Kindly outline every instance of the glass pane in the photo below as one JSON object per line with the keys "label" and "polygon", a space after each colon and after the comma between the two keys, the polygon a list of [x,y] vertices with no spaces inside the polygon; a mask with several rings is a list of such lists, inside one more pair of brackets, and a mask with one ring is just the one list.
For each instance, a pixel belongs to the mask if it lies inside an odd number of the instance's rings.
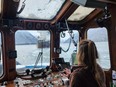
{"label": "glass pane", "polygon": [[95,8],[91,8],[80,6],[79,6],[68,19],[70,21],[80,21],[84,19],[85,18],[95,10]]}
{"label": "glass pane", "polygon": [[16,67],[18,72],[23,71],[24,68],[24,70],[27,69],[41,68],[45,68],[45,67],[50,64],[50,32],[48,31],[34,31],[20,30],[16,32],[15,37],[16,44],[17,56],[17,60],[16,58],[17,63]]}
{"label": "glass pane", "polygon": [[[73,30],[73,32],[71,31],[72,33],[71,34],[68,33],[68,31],[65,31],[64,34],[61,33],[61,37],[60,37],[61,39],[60,40],[62,40],[60,41],[61,42],[60,45],[62,50],[61,51],[60,57],[64,58],[65,62],[70,62],[71,65],[73,65],[73,64],[77,64],[77,61],[76,61],[77,46],[79,45],[77,44],[79,39],[79,34],[78,34],[78,31],[75,30]],[[74,39],[74,42],[78,45],[76,46],[73,42],[73,40],[71,39],[71,36],[72,36],[73,39]],[[65,37],[63,36],[65,34]],[[70,49],[68,50],[68,49]],[[71,36],[70,35],[71,35]],[[66,52],[67,51],[67,52]]]}
{"label": "glass pane", "polygon": [[1,12],[2,8],[1,10],[2,6],[1,8],[2,4],[1,6],[1,0],[0,1],[0,14]]}
{"label": "glass pane", "polygon": [[20,10],[24,2],[25,6],[23,10],[18,16],[22,18],[27,18],[38,19],[42,19],[49,20],[55,17],[55,16],[60,9],[63,4],[65,1],[66,0],[20,0],[19,9]]}
{"label": "glass pane", "polygon": [[0,77],[3,73],[3,67],[2,54],[2,48],[1,45],[2,47],[1,42],[1,32],[0,34]]}
{"label": "glass pane", "polygon": [[89,29],[88,32],[88,39],[89,39],[95,42],[95,44],[96,44],[99,56],[99,58],[98,62],[101,66],[102,67],[106,69],[109,69],[110,67],[110,59],[109,52],[108,39],[107,30],[104,28],[97,28],[95,29]]}

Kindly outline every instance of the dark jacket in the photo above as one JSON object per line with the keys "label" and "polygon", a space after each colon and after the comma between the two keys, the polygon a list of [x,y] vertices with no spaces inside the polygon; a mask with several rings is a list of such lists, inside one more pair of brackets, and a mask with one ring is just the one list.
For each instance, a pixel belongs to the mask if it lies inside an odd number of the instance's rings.
{"label": "dark jacket", "polygon": [[70,87],[99,87],[98,84],[90,70],[90,68],[89,70],[86,66],[86,68],[81,66],[82,67],[79,67],[73,71],[70,77]]}

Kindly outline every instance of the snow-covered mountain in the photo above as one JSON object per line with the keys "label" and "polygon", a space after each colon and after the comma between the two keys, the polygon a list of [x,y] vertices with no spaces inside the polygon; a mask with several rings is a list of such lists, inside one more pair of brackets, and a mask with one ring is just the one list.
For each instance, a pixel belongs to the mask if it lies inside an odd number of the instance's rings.
{"label": "snow-covered mountain", "polygon": [[34,44],[38,42],[36,41],[38,41],[36,37],[35,37],[30,33],[27,31],[18,31],[17,33],[16,31],[15,38],[15,43],[17,44],[21,44],[19,45],[24,44]]}

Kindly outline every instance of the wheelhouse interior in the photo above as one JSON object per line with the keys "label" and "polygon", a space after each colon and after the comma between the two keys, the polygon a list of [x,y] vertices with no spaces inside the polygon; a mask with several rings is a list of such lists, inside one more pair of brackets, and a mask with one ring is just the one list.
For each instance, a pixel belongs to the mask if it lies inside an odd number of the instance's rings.
{"label": "wheelhouse interior", "polygon": [[[0,86],[11,87],[21,86],[22,87],[40,87],[38,81],[43,81],[43,76],[38,72],[43,72],[48,66],[52,69],[47,72],[47,73],[60,72],[62,69],[58,70],[56,64],[60,62],[60,63],[65,62],[65,65],[62,66],[70,68],[70,66],[77,64],[75,56],[78,51],[78,42],[84,39],[89,39],[94,41],[97,47],[99,55],[99,59],[98,62],[104,70],[106,78],[106,83],[107,87],[113,87],[113,85],[116,85],[116,53],[115,55],[116,47],[116,19],[115,15],[116,15],[115,11],[116,7],[116,0],[87,0],[83,1],[77,0],[0,0],[0,57]],[[58,87],[66,87],[65,85]],[[58,84],[57,80],[55,84]]]}

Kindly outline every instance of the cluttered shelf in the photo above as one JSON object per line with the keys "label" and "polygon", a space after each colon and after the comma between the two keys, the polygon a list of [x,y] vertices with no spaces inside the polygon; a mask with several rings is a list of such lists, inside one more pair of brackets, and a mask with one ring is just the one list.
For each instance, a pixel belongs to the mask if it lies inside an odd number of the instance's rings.
{"label": "cluttered shelf", "polygon": [[16,83],[22,86],[20,87],[67,87],[69,79],[68,81],[68,78],[64,77],[61,77],[60,72],[52,72],[52,73],[46,76],[46,77],[31,79],[32,80],[27,80],[27,78],[31,78],[31,76],[25,76],[21,78],[18,78],[14,81],[16,82],[18,82]]}

